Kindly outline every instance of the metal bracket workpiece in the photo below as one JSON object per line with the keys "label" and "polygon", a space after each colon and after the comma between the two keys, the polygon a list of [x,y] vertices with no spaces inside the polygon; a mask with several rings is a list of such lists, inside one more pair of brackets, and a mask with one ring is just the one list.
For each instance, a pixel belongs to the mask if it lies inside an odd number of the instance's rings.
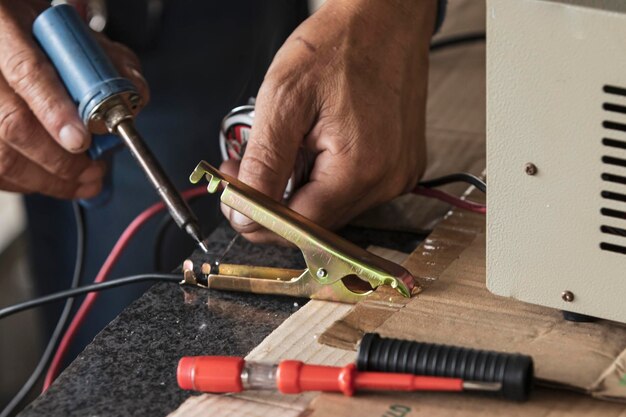
{"label": "metal bracket workpiece", "polygon": [[213,273],[207,265],[203,270],[210,288],[268,294],[275,294],[352,303],[358,302],[379,286],[388,285],[396,289],[405,297],[410,297],[415,284],[413,276],[403,267],[370,253],[327,230],[235,178],[224,174],[206,162],[201,161],[190,176],[191,183],[197,183],[204,177],[208,182],[208,193],[215,193],[223,189],[220,199],[223,203],[292,243],[302,251],[307,267],[304,271],[240,265],[220,265],[217,273]]}

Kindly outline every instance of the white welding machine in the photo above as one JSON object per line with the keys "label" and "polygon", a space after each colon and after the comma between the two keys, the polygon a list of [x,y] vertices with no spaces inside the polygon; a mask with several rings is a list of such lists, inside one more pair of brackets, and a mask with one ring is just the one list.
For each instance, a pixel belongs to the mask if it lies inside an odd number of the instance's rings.
{"label": "white welding machine", "polygon": [[487,286],[493,293],[578,314],[626,322],[626,0],[489,0],[487,8],[487,173],[488,181]]}

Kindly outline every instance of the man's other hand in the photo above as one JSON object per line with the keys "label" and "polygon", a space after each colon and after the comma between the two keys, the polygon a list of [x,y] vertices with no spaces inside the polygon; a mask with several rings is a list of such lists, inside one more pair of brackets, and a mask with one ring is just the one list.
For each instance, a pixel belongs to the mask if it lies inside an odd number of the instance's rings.
{"label": "man's other hand", "polygon": [[[425,168],[425,144],[424,137],[429,45],[435,22],[436,1],[328,0],[321,8],[294,31],[276,55],[257,96],[255,120],[245,153],[240,164],[230,160],[224,163],[221,169],[275,199],[280,200],[294,166],[300,146],[316,156],[309,181],[296,190],[287,203],[290,208],[319,224],[328,228],[338,228],[360,213],[410,190],[416,185]],[[228,207],[223,206],[222,210],[236,230],[252,241],[280,241],[277,237]]]}

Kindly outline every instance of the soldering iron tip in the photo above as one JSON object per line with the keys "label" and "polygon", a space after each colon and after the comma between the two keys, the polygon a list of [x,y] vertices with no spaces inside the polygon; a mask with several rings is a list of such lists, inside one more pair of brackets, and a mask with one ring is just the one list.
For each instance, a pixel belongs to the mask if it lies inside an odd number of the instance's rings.
{"label": "soldering iron tip", "polygon": [[200,248],[204,253],[208,253],[209,251],[207,246],[204,241],[201,241],[197,243]]}
{"label": "soldering iron tip", "polygon": [[185,229],[189,236],[190,236],[195,240],[199,247],[204,253],[208,253],[208,248],[205,243],[199,225],[194,222],[186,224]]}

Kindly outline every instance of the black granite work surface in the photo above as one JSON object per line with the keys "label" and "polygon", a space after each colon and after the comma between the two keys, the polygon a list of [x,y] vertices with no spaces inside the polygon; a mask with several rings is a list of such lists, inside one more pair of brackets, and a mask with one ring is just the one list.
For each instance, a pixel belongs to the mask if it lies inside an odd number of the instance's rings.
{"label": "black granite work surface", "polygon": [[[107,326],[84,351],[59,377],[49,390],[23,411],[19,416],[121,416],[140,415],[163,416],[174,410],[192,393],[179,389],[176,380],[176,366],[180,357],[190,355],[233,355],[244,356],[302,305],[306,300],[283,297],[223,292],[162,283],[155,285]],[[239,236],[221,262],[303,268],[304,263],[300,252],[296,249],[250,244]],[[393,233],[387,234],[352,229],[346,231],[346,236],[364,246],[372,243],[408,251],[420,240],[414,235]],[[222,225],[209,238],[210,260],[216,260],[233,241],[234,231]],[[195,253],[192,258],[205,260],[206,255]]]}

